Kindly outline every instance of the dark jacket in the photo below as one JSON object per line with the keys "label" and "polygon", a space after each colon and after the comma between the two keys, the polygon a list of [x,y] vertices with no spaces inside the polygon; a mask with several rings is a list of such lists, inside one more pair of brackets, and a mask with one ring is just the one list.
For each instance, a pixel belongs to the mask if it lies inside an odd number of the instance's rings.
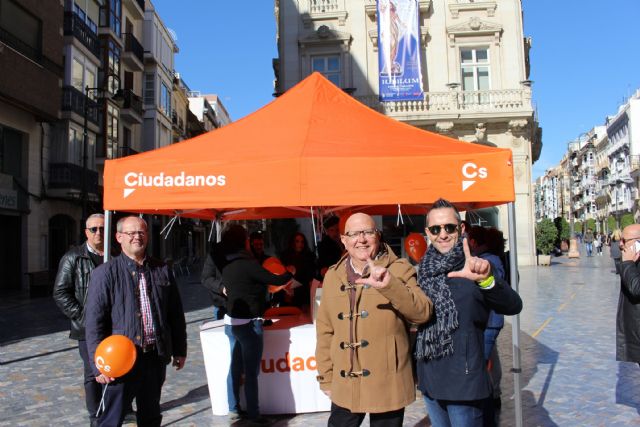
{"label": "dark jacket", "polygon": [[328,236],[325,235],[318,245],[317,249],[318,251],[318,268],[320,269],[327,268],[337,263],[341,258],[343,254],[343,247],[337,242]]}
{"label": "dark jacket", "polygon": [[242,319],[251,319],[261,317],[266,309],[266,296],[269,284],[276,285],[285,285],[293,276],[288,272],[282,275],[276,275],[263,268],[251,254],[244,251],[227,256],[228,263],[222,271],[223,282],[227,291],[227,312],[230,317]]}
{"label": "dark jacket", "polygon": [[[186,324],[180,296],[171,268],[159,261],[148,257],[140,269],[135,262],[123,253],[110,261],[96,268],[91,277],[86,307],[86,337],[90,359],[93,363],[96,348],[103,339],[114,334],[124,335],[131,339],[136,346],[141,346],[143,337],[143,327],[139,304],[137,275],[142,272],[145,276],[150,299],[156,336],[157,353],[168,363],[172,357],[187,356]],[[99,375],[98,370],[93,366],[94,374]]]}
{"label": "dark jacket", "polygon": [[616,360],[623,361],[640,363],[640,270],[637,264],[632,261],[625,261],[621,263],[620,269],[621,283],[616,322]]}
{"label": "dark jacket", "polygon": [[61,258],[53,289],[53,298],[57,305],[66,316],[70,319],[71,323],[70,333],[69,338],[77,340],[85,340],[85,334],[84,322],[85,318],[85,306],[90,276],[96,266],[91,258],[87,246],[86,242],[83,244],[75,247],[70,250]]}
{"label": "dark jacket", "polygon": [[419,384],[418,388],[432,398],[440,400],[465,401],[484,399],[491,394],[492,389],[484,358],[484,333],[491,309],[501,314],[510,315],[518,314],[522,308],[522,301],[517,293],[501,279],[496,279],[494,287],[486,290],[481,289],[475,282],[461,278],[446,278],[458,313],[459,326],[452,334],[454,353],[439,359],[417,362],[417,368]]}
{"label": "dark jacket", "polygon": [[211,251],[207,256],[205,261],[201,275],[201,280],[202,284],[209,292],[214,306],[219,307],[225,307],[226,305],[227,299],[223,292],[224,285],[222,281],[222,274],[221,272],[226,264],[220,245],[216,245],[216,248]]}

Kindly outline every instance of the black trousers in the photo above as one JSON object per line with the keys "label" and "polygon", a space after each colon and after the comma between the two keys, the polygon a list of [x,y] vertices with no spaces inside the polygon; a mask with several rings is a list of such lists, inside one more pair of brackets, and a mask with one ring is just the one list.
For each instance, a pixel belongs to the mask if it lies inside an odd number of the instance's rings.
{"label": "black trousers", "polygon": [[164,361],[155,350],[144,354],[138,349],[136,361],[131,371],[127,374],[108,385],[104,399],[105,407],[104,412],[99,419],[99,427],[118,427],[122,425],[124,417],[134,397],[136,400],[136,408],[137,426],[142,427],[157,427],[161,425],[162,417],[160,407],[161,390],[166,376],[166,365]]}
{"label": "black trousers", "polygon": [[[331,408],[331,413],[328,422],[328,427],[357,427],[361,425],[367,413],[353,413],[349,410],[332,403]],[[381,413],[370,413],[370,426],[387,427],[402,427],[404,415],[404,407],[398,410]]]}
{"label": "black trousers", "polygon": [[89,358],[87,346],[85,340],[79,340],[78,345],[79,353],[83,361],[84,369],[84,385],[86,406],[91,420],[95,420],[102,393],[102,385],[95,380],[95,376],[89,362]]}

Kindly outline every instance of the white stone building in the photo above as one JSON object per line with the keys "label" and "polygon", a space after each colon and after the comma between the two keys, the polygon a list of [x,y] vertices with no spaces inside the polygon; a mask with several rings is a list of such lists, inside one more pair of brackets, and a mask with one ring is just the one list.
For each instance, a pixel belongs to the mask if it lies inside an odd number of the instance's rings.
{"label": "white stone building", "polygon": [[[375,0],[275,0],[279,57],[274,59],[275,87],[276,94],[281,94],[314,71],[319,71],[363,103],[393,118],[424,129],[448,135],[462,140],[512,149],[514,163],[517,221],[518,262],[523,265],[535,265],[534,218],[531,166],[538,156],[541,148],[541,134],[531,101],[531,85],[529,79],[529,59],[530,39],[523,36],[521,0],[467,1],[441,0],[419,0],[420,52],[424,97],[421,101],[379,102],[378,75],[378,39]],[[480,215],[489,223],[507,231],[507,213],[504,207],[484,211]]]}

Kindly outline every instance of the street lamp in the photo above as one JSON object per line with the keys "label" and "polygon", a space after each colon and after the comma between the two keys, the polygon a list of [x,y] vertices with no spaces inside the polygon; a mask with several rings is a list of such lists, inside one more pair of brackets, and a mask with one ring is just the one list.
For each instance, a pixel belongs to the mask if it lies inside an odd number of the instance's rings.
{"label": "street lamp", "polygon": [[[105,89],[100,87],[92,87],[86,86],[84,91],[83,126],[83,156],[82,165],[81,188],[81,200],[82,212],[81,221],[86,221],[87,213],[88,183],[87,184],[88,160],[88,119],[89,109],[100,109],[98,104],[90,105],[89,100],[89,96],[91,93],[95,93],[97,98],[105,98],[99,95],[104,92]],[[109,98],[119,106],[123,105],[124,99],[122,91],[119,90]],[[81,241],[84,239],[84,234],[81,227],[80,237]]]}

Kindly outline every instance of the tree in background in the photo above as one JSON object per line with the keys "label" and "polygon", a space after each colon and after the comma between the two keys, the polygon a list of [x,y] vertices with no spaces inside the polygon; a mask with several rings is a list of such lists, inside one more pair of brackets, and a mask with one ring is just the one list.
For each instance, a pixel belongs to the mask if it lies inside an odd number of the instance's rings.
{"label": "tree in background", "polygon": [[536,247],[539,252],[544,255],[549,255],[553,249],[558,235],[558,232],[555,225],[551,219],[545,218],[536,224],[536,229],[535,233],[536,237]]}
{"label": "tree in background", "polygon": [[[568,243],[570,236],[570,227],[568,221],[562,217],[556,217],[554,220],[554,224],[557,230],[557,237],[555,245],[560,248],[564,251],[568,250]],[[562,242],[565,242],[566,247],[563,247]]]}
{"label": "tree in background", "polygon": [[634,219],[633,214],[629,213],[626,213],[621,217],[620,222],[620,228],[623,229],[627,226],[635,223]]}
{"label": "tree in background", "polygon": [[614,216],[610,215],[607,219],[607,222],[608,230],[611,232],[617,229],[617,224],[616,220]]}

